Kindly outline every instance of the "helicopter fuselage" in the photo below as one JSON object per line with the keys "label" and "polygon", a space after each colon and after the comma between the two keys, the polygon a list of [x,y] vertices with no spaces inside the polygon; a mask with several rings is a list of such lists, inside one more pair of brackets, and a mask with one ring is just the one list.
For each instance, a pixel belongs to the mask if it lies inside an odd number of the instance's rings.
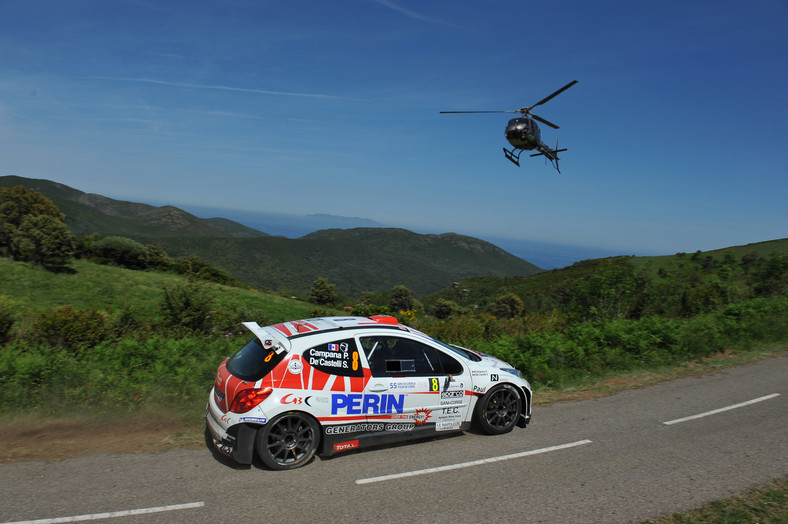
{"label": "helicopter fuselage", "polygon": [[541,144],[542,146],[540,128],[531,118],[524,116],[511,119],[508,123],[505,130],[505,137],[510,144],[516,149],[531,150],[535,149]]}

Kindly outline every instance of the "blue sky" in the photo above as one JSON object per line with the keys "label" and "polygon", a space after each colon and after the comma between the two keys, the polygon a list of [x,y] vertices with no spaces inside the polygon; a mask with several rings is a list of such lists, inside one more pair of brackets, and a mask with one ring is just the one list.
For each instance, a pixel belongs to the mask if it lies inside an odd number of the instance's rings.
{"label": "blue sky", "polygon": [[[320,213],[363,218],[420,232],[455,232],[474,236],[591,247],[615,254],[668,254],[717,248],[788,237],[788,3],[782,0],[648,2],[567,0],[550,2],[368,0],[306,1],[0,0],[0,174],[55,180],[87,192],[147,203],[298,215]],[[503,157],[505,114],[441,115],[442,110],[508,110],[531,105],[575,78],[579,83],[535,111],[562,128],[541,127],[544,141],[570,148],[561,158],[561,175],[539,158],[524,158],[519,169]]]}

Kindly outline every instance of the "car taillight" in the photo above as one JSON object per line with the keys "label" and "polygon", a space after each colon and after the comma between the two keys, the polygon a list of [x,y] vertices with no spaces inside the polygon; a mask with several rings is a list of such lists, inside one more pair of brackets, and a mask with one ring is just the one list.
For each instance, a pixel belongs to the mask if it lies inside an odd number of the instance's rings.
{"label": "car taillight", "polygon": [[243,390],[236,395],[229,410],[235,413],[246,413],[264,401],[272,392],[272,388],[257,389],[247,389]]}

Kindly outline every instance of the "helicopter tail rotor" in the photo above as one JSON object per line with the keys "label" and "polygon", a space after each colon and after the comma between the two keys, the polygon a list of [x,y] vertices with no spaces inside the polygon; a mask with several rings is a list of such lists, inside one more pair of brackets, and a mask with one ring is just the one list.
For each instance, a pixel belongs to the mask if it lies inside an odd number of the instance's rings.
{"label": "helicopter tail rotor", "polygon": [[549,147],[545,146],[539,148],[539,152],[529,155],[532,157],[541,156],[545,156],[546,162],[548,159],[560,175],[560,169],[558,163],[559,158],[557,153],[565,151],[568,151],[568,148],[558,149],[558,139],[556,139],[555,149],[550,149]]}

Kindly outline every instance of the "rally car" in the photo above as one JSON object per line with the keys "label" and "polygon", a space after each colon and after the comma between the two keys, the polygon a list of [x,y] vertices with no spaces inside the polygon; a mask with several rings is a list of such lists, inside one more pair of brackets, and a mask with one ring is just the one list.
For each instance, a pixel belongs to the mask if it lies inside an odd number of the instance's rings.
{"label": "rally car", "polygon": [[399,323],[393,316],[328,317],[286,322],[264,327],[252,322],[242,323],[255,337],[219,367],[206,409],[206,426],[215,447],[238,463],[251,464],[255,451],[265,465],[275,470],[294,469],[307,463],[317,454],[330,454],[368,446],[468,430],[472,423],[488,434],[501,434],[530,423],[532,388],[516,369],[501,360],[464,348],[446,344]]}

